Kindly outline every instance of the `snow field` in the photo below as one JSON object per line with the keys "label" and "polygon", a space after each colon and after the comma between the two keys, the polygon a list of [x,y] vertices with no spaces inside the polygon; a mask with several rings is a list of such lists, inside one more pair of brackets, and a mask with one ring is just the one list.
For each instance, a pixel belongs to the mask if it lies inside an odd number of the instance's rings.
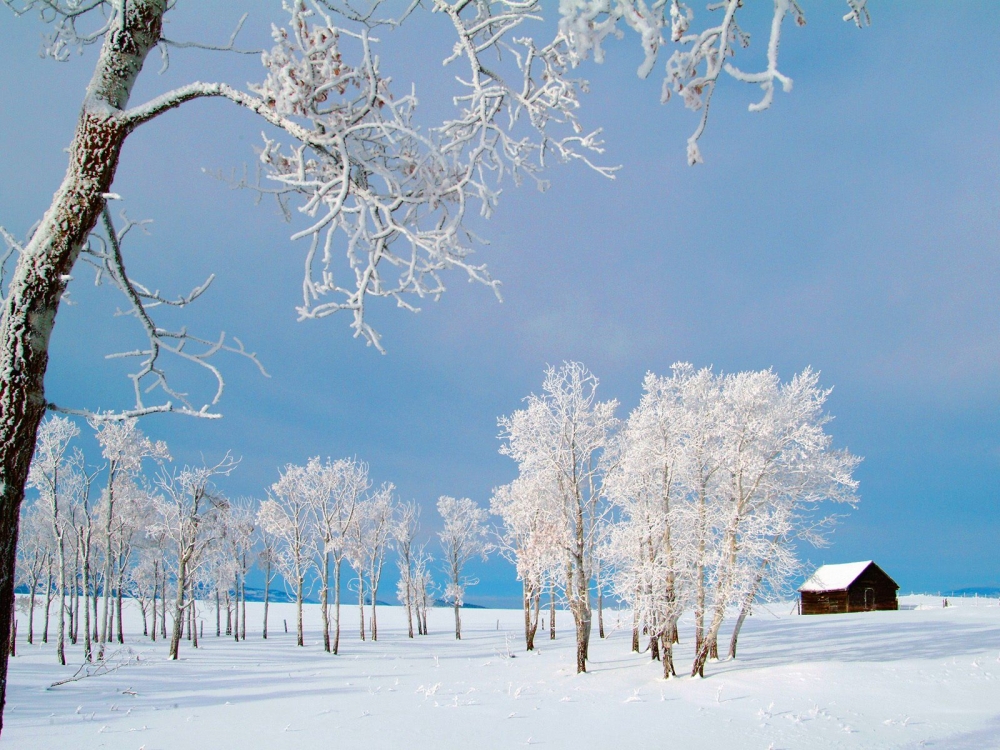
{"label": "snow field", "polygon": [[[379,607],[379,642],[359,641],[357,607],[343,607],[342,653],[335,657],[322,652],[319,605],[306,605],[306,648],[295,647],[294,604],[271,605],[269,640],[260,640],[261,603],[249,603],[247,641],[214,637],[215,609],[201,607],[205,635],[197,651],[182,641],[180,662],[166,660],[166,643],[142,638],[137,606],[127,608],[127,645],[141,654],[140,663],[47,690],[52,682],[73,676],[82,660],[82,645],[67,647],[68,667],[56,664],[54,644],[28,646],[23,615],[19,615],[18,655],[12,659],[3,740],[5,748],[114,748],[151,750],[204,747],[278,750],[341,747],[404,748],[628,747],[727,748],[1000,748],[1000,608],[995,600],[952,599],[944,610],[938,597],[903,597],[903,611],[805,617],[790,614],[793,604],[758,608],[742,629],[738,661],[709,663],[706,679],[660,679],[660,665],[630,651],[630,613],[606,612],[607,639],[592,638],[590,673],[574,675],[574,644],[569,613],[559,612],[557,641],[540,631],[537,654],[523,652],[522,614],[515,610],[463,610],[463,641],[454,640],[452,611],[438,608],[429,613],[431,635],[408,640],[402,607]],[[677,669],[688,666],[693,656],[690,621],[682,620]]]}

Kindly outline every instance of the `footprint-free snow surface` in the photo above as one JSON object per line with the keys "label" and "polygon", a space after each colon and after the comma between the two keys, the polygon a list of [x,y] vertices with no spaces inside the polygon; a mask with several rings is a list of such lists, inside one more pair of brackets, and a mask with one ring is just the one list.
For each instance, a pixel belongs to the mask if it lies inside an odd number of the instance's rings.
{"label": "footprint-free snow surface", "polygon": [[[709,662],[705,678],[661,679],[660,665],[630,651],[630,614],[605,612],[609,638],[592,640],[589,673],[576,675],[569,613],[557,613],[558,639],[539,631],[537,652],[524,653],[520,611],[463,610],[463,641],[454,640],[451,610],[430,611],[430,635],[408,640],[400,607],[378,608],[379,641],[359,641],[357,607],[344,607],[341,655],[323,653],[317,605],[306,605],[306,647],[295,646],[293,604],[271,606],[269,639],[261,640],[262,604],[249,604],[247,641],[215,637],[215,608],[202,608],[205,635],[196,650],[183,640],[179,662],[168,661],[165,643],[142,637],[137,606],[126,613],[126,646],[138,655],[113,672],[49,687],[76,674],[82,659],[82,645],[68,647],[69,667],[57,666],[53,643],[27,645],[27,624],[20,614],[17,657],[11,659],[2,744],[6,748],[116,748],[146,750],[197,748],[283,749],[340,748],[574,748],[1000,748],[1000,608],[995,600],[953,600],[947,609],[937,597],[903,597],[902,611],[806,617],[790,614],[795,605],[759,607],[743,628],[737,661]],[[677,650],[678,673],[691,662],[691,623],[682,621],[681,643]]]}

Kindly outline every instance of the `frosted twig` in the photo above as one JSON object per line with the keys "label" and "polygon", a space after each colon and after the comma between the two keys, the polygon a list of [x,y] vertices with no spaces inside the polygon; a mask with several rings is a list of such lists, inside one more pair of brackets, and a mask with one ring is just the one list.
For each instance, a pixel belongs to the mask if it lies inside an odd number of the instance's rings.
{"label": "frosted twig", "polygon": [[84,662],[73,676],[52,683],[47,689],[53,688],[90,677],[99,676],[114,673],[124,667],[141,663],[142,654],[127,646],[123,646],[92,663]]}

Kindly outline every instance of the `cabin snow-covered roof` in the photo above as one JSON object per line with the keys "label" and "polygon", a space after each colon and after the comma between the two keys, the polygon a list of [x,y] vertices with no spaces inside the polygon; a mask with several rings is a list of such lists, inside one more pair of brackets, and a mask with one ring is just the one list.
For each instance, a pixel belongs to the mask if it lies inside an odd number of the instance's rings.
{"label": "cabin snow-covered roof", "polygon": [[827,565],[823,565],[813,573],[797,591],[801,592],[814,592],[846,590],[874,561],[869,560],[858,562]]}

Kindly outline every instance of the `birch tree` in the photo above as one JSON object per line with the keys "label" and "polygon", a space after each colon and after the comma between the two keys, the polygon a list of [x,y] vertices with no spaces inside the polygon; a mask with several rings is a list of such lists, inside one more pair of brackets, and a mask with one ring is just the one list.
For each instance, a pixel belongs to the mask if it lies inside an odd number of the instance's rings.
{"label": "birch tree", "polygon": [[[688,146],[689,161],[696,162],[716,81],[723,74],[764,89],[753,110],[769,107],[776,83],[788,91],[792,81],[778,69],[778,44],[784,17],[803,23],[800,7],[790,0],[776,1],[765,70],[745,72],[731,58],[748,39],[737,24],[743,2],[724,0],[720,23],[696,32],[692,10],[678,2],[646,4],[633,0],[560,3],[561,29],[550,43],[537,43],[521,28],[541,14],[541,2],[436,0],[431,7],[452,25],[457,38],[445,61],[458,67],[457,113],[439,126],[422,132],[415,125],[416,94],[392,95],[389,77],[381,73],[370,34],[383,4],[377,0],[365,16],[330,0],[290,3],[290,30],[275,29],[275,47],[263,57],[266,81],[245,91],[223,82],[195,82],[133,105],[132,92],[151,51],[197,46],[231,51],[235,46],[180,43],[164,35],[164,19],[176,6],[166,0],[92,0],[3,0],[18,15],[34,10],[52,26],[42,53],[65,61],[73,49],[97,43],[100,51],[70,147],[67,171],[52,203],[26,242],[2,230],[8,250],[3,263],[16,255],[16,267],[6,290],[0,336],[0,522],[5,542],[0,551],[0,639],[9,638],[17,521],[38,426],[46,409],[56,407],[45,399],[44,382],[50,337],[62,296],[81,256],[92,260],[125,296],[150,345],[130,353],[140,362],[132,375],[136,402],[131,415],[170,410],[212,417],[224,382],[209,357],[223,351],[248,354],[239,340],[205,338],[157,326],[149,310],[162,303],[188,304],[203,293],[207,284],[178,299],[164,298],[126,273],[118,232],[107,208],[123,146],[133,132],[165,113],[197,99],[212,98],[235,104],[295,142],[286,148],[266,137],[260,158],[265,178],[313,223],[298,234],[309,242],[300,318],[313,318],[348,310],[356,335],[379,347],[378,335],[365,316],[367,298],[387,297],[412,310],[410,299],[443,293],[442,273],[452,269],[497,289],[486,268],[471,261],[464,214],[471,205],[488,215],[494,210],[503,180],[545,182],[540,173],[549,160],[580,161],[610,175],[591,159],[601,148],[595,132],[583,129],[576,114],[586,82],[571,77],[572,67],[589,55],[603,59],[602,40],[622,22],[637,32],[646,56],[639,75],[648,75],[667,40],[677,48],[668,60],[664,92],[674,91],[702,115]],[[162,361],[173,357],[199,365],[218,377],[218,389],[200,406],[168,383]],[[347,248],[348,283],[331,270],[337,240]],[[848,19],[859,25],[867,21],[866,0],[848,0]],[[0,643],[0,706],[5,689],[6,641]],[[155,404],[143,400],[149,386],[165,397]],[[89,242],[99,221],[105,240]],[[419,6],[411,6],[391,25],[404,21]]]}

